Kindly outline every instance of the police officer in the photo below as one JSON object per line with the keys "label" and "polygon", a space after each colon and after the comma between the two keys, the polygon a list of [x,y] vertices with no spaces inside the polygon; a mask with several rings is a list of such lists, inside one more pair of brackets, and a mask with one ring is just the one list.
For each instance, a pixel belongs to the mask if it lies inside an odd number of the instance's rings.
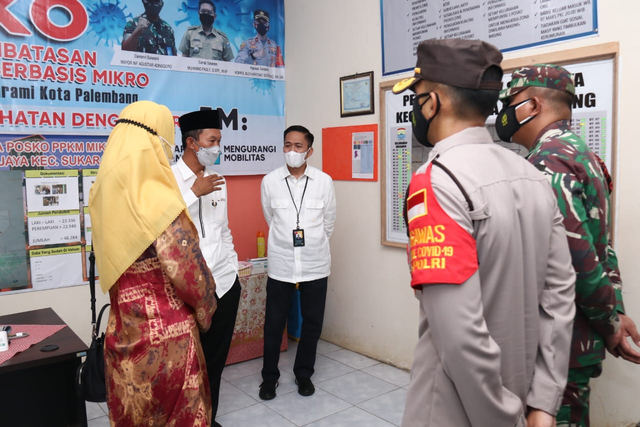
{"label": "police officer", "polygon": [[269,15],[265,10],[255,10],[254,15],[254,28],[256,29],[257,35],[244,41],[241,45],[236,60],[239,63],[275,67],[284,67],[284,62],[280,47],[271,39],[266,36],[270,28]]}
{"label": "police officer", "polygon": [[572,75],[563,67],[546,64],[538,64],[514,70],[509,88],[501,91],[500,98],[505,106],[496,119],[496,129],[501,139],[519,143],[529,150],[528,160],[547,177],[550,182],[562,212],[573,263],[577,276],[575,301],[577,306],[573,334],[568,382],[557,420],[557,426],[589,426],[589,379],[600,375],[606,347],[614,356],[640,363],[640,355],[631,348],[625,337],[630,335],[640,346],[640,337],[632,320],[625,315],[621,291],[622,285],[616,254],[610,245],[611,219],[609,194],[607,181],[598,159],[581,138],[571,131],[570,124],[575,88]]}
{"label": "police officer", "polygon": [[213,27],[216,16],[216,9],[212,0],[199,0],[199,16],[201,25],[195,26],[190,26],[185,33],[179,47],[183,57],[191,57],[223,61],[232,61],[234,57],[227,35],[223,32]]}
{"label": "police officer", "polygon": [[173,30],[167,22],[159,18],[159,16],[164,4],[162,0],[142,0],[145,11],[145,13],[127,22],[124,29],[122,50],[144,52],[162,55],[176,56],[175,38]]}
{"label": "police officer", "polygon": [[492,45],[479,41],[451,39],[426,41],[418,45],[415,76],[397,84],[393,93],[414,90],[412,135],[423,145],[434,146],[427,161],[413,176],[407,193],[405,213],[409,235],[408,247],[412,286],[420,303],[419,334],[402,426],[458,427],[551,426],[560,404],[567,376],[572,323],[575,311],[573,302],[575,277],[560,213],[548,182],[526,160],[494,143],[484,124],[497,102],[502,76],[500,51]]}

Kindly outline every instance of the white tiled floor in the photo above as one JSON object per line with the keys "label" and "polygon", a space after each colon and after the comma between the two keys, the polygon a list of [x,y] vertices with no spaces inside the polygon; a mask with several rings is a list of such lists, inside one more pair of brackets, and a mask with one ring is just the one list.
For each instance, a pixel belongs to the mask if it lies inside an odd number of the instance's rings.
{"label": "white tiled floor", "polygon": [[[261,378],[262,358],[225,367],[223,376],[217,420],[223,427],[293,427],[298,426],[321,427],[390,427],[400,425],[409,381],[409,373],[321,340],[318,345],[318,354],[315,367],[316,371],[312,378],[317,392],[309,397],[299,396],[294,380],[293,365],[297,343],[289,340],[289,351],[281,353],[279,366],[281,373],[276,399],[269,401],[260,401],[258,394]],[[87,403],[88,427],[109,426],[106,404]]]}

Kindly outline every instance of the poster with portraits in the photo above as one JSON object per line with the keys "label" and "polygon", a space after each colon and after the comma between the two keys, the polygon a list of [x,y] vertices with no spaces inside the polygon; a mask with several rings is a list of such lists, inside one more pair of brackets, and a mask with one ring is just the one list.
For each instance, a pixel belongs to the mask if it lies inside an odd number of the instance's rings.
{"label": "poster with portraits", "polygon": [[167,106],[173,114],[176,125],[176,159],[182,155],[181,137],[176,118],[185,113],[203,108],[217,109],[223,119],[221,155],[214,169],[225,175],[265,174],[282,164],[281,146],[284,127],[285,41],[283,0],[30,0],[0,4],[0,290],[9,292],[33,289],[48,289],[87,283],[86,254],[90,248],[90,219],[88,213],[88,187],[94,180],[107,139],[122,109],[133,101],[150,100]]}

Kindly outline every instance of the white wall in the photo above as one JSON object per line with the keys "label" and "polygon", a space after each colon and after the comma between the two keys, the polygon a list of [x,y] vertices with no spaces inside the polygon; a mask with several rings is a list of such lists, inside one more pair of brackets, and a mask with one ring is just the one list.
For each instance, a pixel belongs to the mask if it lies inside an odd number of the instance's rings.
{"label": "white wall", "polygon": [[[417,336],[418,306],[410,286],[405,250],[385,247],[380,244],[380,182],[361,182],[335,181],[338,210],[337,222],[331,241],[333,259],[323,333],[323,338],[354,350],[409,369]],[[379,100],[376,89],[376,114],[345,119],[340,119],[339,77],[374,70],[376,88],[381,75],[381,46],[379,0],[322,0],[286,0],[286,125],[301,124],[309,128],[316,137],[311,165],[321,167],[322,145],[332,141],[322,141],[322,128],[350,125],[378,123]]]}
{"label": "white wall", "polygon": [[[333,260],[323,338],[349,348],[404,368],[410,367],[417,336],[418,307],[410,287],[405,251],[380,246],[380,183],[335,181],[339,216],[331,243]],[[327,127],[379,123],[379,98],[376,90],[376,114],[341,120],[339,112],[339,76],[374,70],[377,84],[381,81],[380,0],[285,0],[286,20],[287,89],[286,93],[287,125],[304,124],[316,135],[315,153],[310,164],[321,167],[322,144],[321,129]],[[618,196],[618,224],[616,246],[626,287],[624,293],[628,313],[640,323],[640,263],[634,261],[640,251],[640,228],[633,221],[640,216],[637,184],[640,180],[640,169],[636,165],[640,152],[635,124],[637,120],[637,72],[640,68],[640,40],[635,31],[640,10],[640,2],[632,0],[600,0],[599,36],[505,55],[509,59],[615,41],[620,41],[621,63],[619,125],[618,143],[620,151],[616,181]],[[596,381],[592,399],[592,426],[625,426],[640,421],[640,408],[637,397],[640,391],[640,367],[610,357],[605,363],[603,377]]]}
{"label": "white wall", "polygon": [[[66,324],[88,345],[91,341],[91,323],[90,292],[88,286],[78,286],[54,290],[40,291],[32,291],[7,295],[0,295],[0,315],[9,314],[51,307]],[[98,315],[101,307],[109,301],[108,295],[103,294],[98,284],[96,294],[96,310]],[[108,309],[104,313],[101,328],[103,331],[107,323]]]}

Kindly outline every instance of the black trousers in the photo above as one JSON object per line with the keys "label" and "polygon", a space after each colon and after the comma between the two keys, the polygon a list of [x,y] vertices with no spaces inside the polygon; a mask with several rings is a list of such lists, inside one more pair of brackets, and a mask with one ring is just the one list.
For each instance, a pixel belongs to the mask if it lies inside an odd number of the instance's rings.
{"label": "black trousers", "polygon": [[212,409],[212,421],[216,416],[218,406],[221,377],[229,351],[233,335],[241,292],[241,286],[237,276],[235,282],[230,290],[221,298],[216,297],[217,301],[217,309],[213,315],[211,328],[206,332],[200,334],[201,341],[206,363],[208,374],[211,393]]}
{"label": "black trousers", "polygon": [[[294,368],[296,378],[308,379],[313,375],[318,341],[322,330],[325,308],[328,277],[317,280],[299,283],[302,322],[301,335],[297,350]],[[269,277],[267,284],[267,295],[264,334],[264,355],[262,377],[265,382],[276,382],[280,375],[278,365],[282,336],[291,304],[296,284],[278,281]]]}

